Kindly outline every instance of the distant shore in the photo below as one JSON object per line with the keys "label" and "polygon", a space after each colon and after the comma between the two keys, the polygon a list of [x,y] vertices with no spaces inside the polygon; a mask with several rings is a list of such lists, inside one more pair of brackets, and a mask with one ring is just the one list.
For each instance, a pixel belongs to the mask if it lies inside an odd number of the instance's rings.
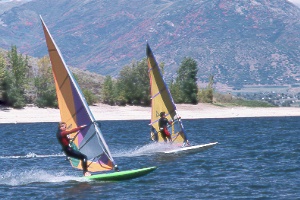
{"label": "distant shore", "polygon": [[[296,107],[273,107],[263,108],[241,107],[221,107],[209,104],[202,104],[200,103],[196,105],[184,104],[178,104],[177,106],[178,114],[184,119],[218,118],[226,118],[249,117],[269,117],[292,116],[300,116],[300,108]],[[0,107],[0,123],[22,123],[45,122],[60,122],[60,114],[58,109],[47,108],[27,107],[23,109],[15,109],[3,107]],[[89,106],[96,120],[150,120],[150,116],[151,112],[150,107],[132,106],[111,106],[104,104],[98,104],[94,106]]]}

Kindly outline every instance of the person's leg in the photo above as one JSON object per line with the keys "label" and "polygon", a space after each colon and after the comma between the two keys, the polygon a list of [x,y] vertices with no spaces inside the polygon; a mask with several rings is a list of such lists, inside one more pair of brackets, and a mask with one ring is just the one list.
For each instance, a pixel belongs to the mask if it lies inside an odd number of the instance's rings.
{"label": "person's leg", "polygon": [[171,134],[169,132],[167,128],[164,128],[164,130],[165,134],[169,141],[170,142],[172,142]]}
{"label": "person's leg", "polygon": [[86,171],[87,173],[87,156],[78,151],[73,150],[75,149],[70,148],[69,147],[67,151],[65,151],[65,152],[67,156],[81,160],[82,162],[83,173],[85,174]]}
{"label": "person's leg", "polygon": [[164,134],[164,130],[162,130],[161,133],[162,139],[163,137],[164,142],[167,142],[167,138],[165,132]]}
{"label": "person's leg", "polygon": [[168,136],[169,142],[173,142],[172,141],[171,135]]}

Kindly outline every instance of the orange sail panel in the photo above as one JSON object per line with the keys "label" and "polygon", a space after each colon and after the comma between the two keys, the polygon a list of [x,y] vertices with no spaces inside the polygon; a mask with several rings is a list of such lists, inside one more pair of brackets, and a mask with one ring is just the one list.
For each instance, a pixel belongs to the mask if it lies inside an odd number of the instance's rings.
{"label": "orange sail panel", "polygon": [[[42,18],[41,19],[52,66],[53,75],[55,82],[56,92],[60,111],[61,121],[66,122],[69,129],[73,129],[82,125],[87,125],[87,127],[70,136],[74,139],[72,143],[72,147],[84,154],[88,157],[88,171],[93,172],[112,170],[114,165],[115,164],[107,145],[102,135],[101,131],[90,110],[86,102],[82,92],[71,72],[65,63],[63,58],[60,52]],[[76,168],[82,169],[80,161],[76,159],[70,158],[71,165]]]}
{"label": "orange sail panel", "polygon": [[158,123],[160,116],[160,112],[165,112],[168,120],[174,120],[174,122],[169,128],[173,142],[174,143],[181,143],[187,140],[182,123],[182,122],[178,117],[176,107],[170,92],[167,85],[164,80],[160,69],[157,63],[150,47],[147,42],[146,52],[148,65],[148,71],[150,80],[151,94],[151,124],[152,128],[151,133],[151,137],[154,141],[157,134],[158,143],[164,141],[159,131],[159,127]]}

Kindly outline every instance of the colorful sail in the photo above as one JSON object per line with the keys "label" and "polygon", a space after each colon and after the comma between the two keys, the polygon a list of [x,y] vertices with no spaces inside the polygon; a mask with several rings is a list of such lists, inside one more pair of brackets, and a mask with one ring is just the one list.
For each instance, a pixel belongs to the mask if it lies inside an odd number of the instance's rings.
{"label": "colorful sail", "polygon": [[173,143],[182,143],[187,141],[187,138],[185,134],[184,129],[182,122],[177,113],[176,107],[170,92],[167,85],[164,80],[160,69],[157,63],[150,47],[147,42],[146,52],[147,56],[149,79],[150,77],[151,95],[151,138],[156,141],[160,142],[164,142],[160,132],[159,131],[159,127],[158,123],[160,116],[160,112],[165,112],[168,120],[174,120],[173,124],[169,127],[169,131],[171,135]]}
{"label": "colorful sail", "polygon": [[[105,141],[101,132],[101,131],[88,106],[82,92],[75,79],[65,62],[57,46],[43,20],[40,16],[42,23],[44,32],[48,49],[48,51],[52,66],[53,75],[55,82],[56,92],[60,111],[61,121],[66,122],[68,128],[72,129],[83,125],[87,125],[87,127],[71,135],[71,138],[74,138],[72,144],[74,148],[85,154],[88,158],[88,171],[93,172],[98,172],[112,170],[115,165],[113,158]],[[76,159],[70,158],[70,162],[73,167],[80,169],[82,169],[80,161]]]}

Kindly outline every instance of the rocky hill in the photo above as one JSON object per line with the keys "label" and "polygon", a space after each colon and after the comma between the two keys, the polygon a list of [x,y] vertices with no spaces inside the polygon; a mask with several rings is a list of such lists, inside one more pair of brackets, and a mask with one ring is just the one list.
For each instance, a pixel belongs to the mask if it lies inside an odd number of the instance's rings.
{"label": "rocky hill", "polygon": [[46,46],[39,18],[41,14],[61,50],[67,63],[78,68],[85,69],[105,75],[116,75],[123,66],[128,64],[133,60],[139,60],[145,57],[145,49],[146,39],[150,44],[159,63],[164,61],[166,68],[166,75],[170,77],[175,75],[176,70],[185,56],[189,56],[197,60],[199,68],[198,77],[200,81],[208,81],[208,75],[214,75],[216,82],[237,88],[247,85],[276,85],[297,84],[300,79],[300,21],[300,9],[286,0],[196,0],[191,1],[181,0],[154,0],[144,1],[134,0],[130,1],[116,0],[104,1],[88,0],[62,0],[58,1],[44,0],[32,0],[7,10],[0,15],[0,47],[8,50],[13,43],[23,53],[38,57],[46,55]]}

